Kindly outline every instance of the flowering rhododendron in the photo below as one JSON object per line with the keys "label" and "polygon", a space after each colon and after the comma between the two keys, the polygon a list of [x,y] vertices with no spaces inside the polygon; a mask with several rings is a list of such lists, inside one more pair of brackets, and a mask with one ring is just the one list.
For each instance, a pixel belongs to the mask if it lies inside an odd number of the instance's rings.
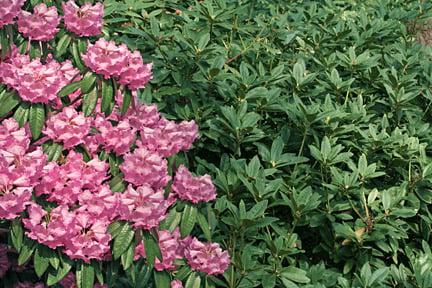
{"label": "flowering rhododendron", "polygon": [[62,6],[64,14],[64,22],[67,29],[72,32],[80,36],[95,36],[101,34],[102,27],[103,21],[103,6],[101,3],[97,3],[94,5],[87,3],[80,7],[73,1],[70,0],[65,3],[62,3]]}
{"label": "flowering rhododendron", "polygon": [[18,30],[26,37],[32,40],[43,41],[47,41],[52,39],[56,34],[59,30],[58,26],[61,19],[57,12],[56,6],[48,7],[44,2],[35,6],[33,13],[25,11],[21,11],[21,13],[18,17]]}
{"label": "flowering rhododendron", "polygon": [[183,288],[183,285],[181,281],[176,279],[175,281],[174,279],[171,283],[171,288]]}
{"label": "flowering rhododendron", "polygon": [[21,10],[20,10],[23,5],[25,1],[26,0],[0,0],[0,30],[5,25],[7,25],[13,23],[15,17],[16,18],[17,17]]}
{"label": "flowering rhododendron", "polygon": [[[187,262],[192,269],[212,275],[222,273],[229,266],[229,256],[215,243],[203,243],[190,235],[194,228],[184,224],[187,210],[202,214],[192,204],[214,200],[217,193],[209,175],[195,176],[183,165],[176,165],[176,153],[190,149],[198,136],[198,127],[194,121],[177,122],[168,120],[159,113],[157,105],[140,103],[137,90],[146,86],[153,76],[151,63],[145,64],[139,51],[132,51],[125,45],[101,38],[86,44],[77,36],[71,37],[71,32],[82,37],[101,35],[103,20],[103,5],[86,3],[80,7],[72,1],[47,7],[44,3],[32,7],[31,3],[25,7],[34,11],[20,11],[25,1],[0,1],[0,25],[17,30],[28,40],[17,47],[11,44],[5,53],[0,53],[0,103],[1,107],[0,128],[0,224],[11,230],[8,237],[0,236],[0,278],[11,271],[18,273],[34,268],[23,263],[32,258],[37,278],[31,280],[18,278],[13,282],[14,287],[45,287],[41,280],[57,282],[64,287],[80,287],[77,282],[89,272],[93,287],[109,287],[104,284],[106,263],[118,261],[125,270],[132,265],[147,265],[168,278],[166,283],[170,283],[178,268]],[[51,45],[59,38],[72,45],[70,51]],[[183,287],[181,281],[173,280],[172,287]],[[50,258],[48,266],[40,263],[43,257]],[[49,41],[49,44],[37,42],[39,50],[35,53],[35,41]],[[7,259],[18,253],[20,259]],[[149,234],[155,243],[149,245]],[[13,24],[14,17],[18,17],[17,25]],[[1,244],[7,238],[8,246]],[[161,254],[151,261],[154,254]],[[52,275],[60,277],[52,281]],[[63,18],[65,30],[60,23]],[[100,283],[93,283],[97,277]],[[55,36],[62,29],[60,36]]]}
{"label": "flowering rhododendron", "polygon": [[183,200],[190,201],[193,203],[197,203],[201,201],[207,202],[216,199],[216,190],[213,184],[209,175],[199,176],[201,177],[194,177],[188,169],[183,165],[181,165],[176,172],[172,188],[178,197]]}

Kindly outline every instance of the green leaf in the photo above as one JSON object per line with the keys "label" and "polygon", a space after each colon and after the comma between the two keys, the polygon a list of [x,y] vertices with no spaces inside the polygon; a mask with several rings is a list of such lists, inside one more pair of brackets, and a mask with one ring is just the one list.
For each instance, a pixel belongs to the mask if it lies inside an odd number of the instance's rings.
{"label": "green leaf", "polygon": [[21,103],[14,113],[13,117],[18,123],[20,127],[22,127],[27,123],[30,112],[30,103],[28,102],[21,102]]}
{"label": "green leaf", "polygon": [[29,118],[30,129],[33,139],[38,139],[40,136],[45,123],[45,109],[44,104],[41,103],[31,104]]}
{"label": "green leaf", "polygon": [[55,259],[56,259],[55,263],[59,263],[55,269],[50,268],[48,274],[47,281],[47,285],[51,286],[57,283],[64,278],[71,269],[73,261],[69,259],[65,256],[61,256],[62,260],[60,266],[60,261],[57,257],[53,257],[49,260],[51,265],[55,262],[50,260]]}
{"label": "green leaf", "polygon": [[293,281],[297,283],[301,283],[305,284],[310,282],[310,279],[305,275],[307,274],[306,271],[305,271],[293,266],[289,266],[291,267],[284,268],[281,274],[282,277],[288,280],[289,280]]}
{"label": "green leaf", "polygon": [[40,277],[43,275],[49,266],[49,257],[51,250],[49,249],[45,246],[41,245],[37,245],[37,246],[33,260],[34,268],[37,276]]}
{"label": "green leaf", "polygon": [[57,43],[55,49],[56,47],[55,51],[56,57],[61,57],[66,51],[69,46],[70,43],[72,38],[71,37],[70,35],[66,34],[64,35],[63,35]]}
{"label": "green leaf", "polygon": [[105,113],[106,116],[110,115],[114,106],[114,90],[113,83],[109,80],[103,80],[101,86],[102,103],[101,104],[101,112]]}
{"label": "green leaf", "polygon": [[117,236],[114,240],[113,251],[113,255],[114,259],[119,259],[122,254],[128,249],[134,236],[134,232],[129,224],[125,224]]}
{"label": "green leaf", "polygon": [[121,114],[124,115],[128,110],[132,100],[132,94],[130,90],[126,88],[125,89],[123,93],[123,101],[121,109]]}
{"label": "green leaf", "polygon": [[162,260],[162,256],[159,248],[157,239],[155,239],[151,233],[147,231],[143,231],[143,240],[146,253],[147,262],[150,267],[153,267],[156,256],[157,257],[161,260]]}
{"label": "green leaf", "polygon": [[11,234],[11,240],[14,247],[17,251],[18,252],[20,252],[22,245],[24,234],[22,225],[20,220],[16,219],[12,221],[12,222],[10,234]]}
{"label": "green leaf", "polygon": [[82,288],[93,288],[94,283],[95,275],[94,267],[90,264],[86,263],[82,263],[76,273],[76,278],[78,286]]}
{"label": "green leaf", "polygon": [[196,273],[191,273],[186,282],[185,287],[186,288],[199,288],[201,284],[201,280],[200,276],[195,274]]}
{"label": "green leaf", "polygon": [[22,265],[28,261],[33,254],[34,251],[36,247],[36,242],[32,240],[29,238],[25,237],[19,254],[18,261],[18,265]]}
{"label": "green leaf", "polygon": [[63,87],[57,94],[57,96],[62,98],[63,97],[67,96],[72,93],[81,88],[81,81],[75,81],[77,82],[73,82]]}
{"label": "green leaf", "polygon": [[165,271],[159,272],[155,270],[154,273],[154,277],[155,281],[154,281],[156,288],[169,288],[171,287],[170,282],[171,284],[171,280],[169,274]]}
{"label": "green leaf", "polygon": [[20,99],[18,95],[14,92],[3,91],[0,95],[0,118],[4,117],[11,111],[20,103]]}
{"label": "green leaf", "polygon": [[[133,262],[134,254],[134,243],[132,240],[131,244],[126,251],[126,252],[121,255],[121,263],[124,269],[125,270],[126,270],[130,267]],[[146,251],[147,253],[147,250]]]}
{"label": "green leaf", "polygon": [[82,110],[85,116],[90,116],[93,112],[97,104],[98,96],[97,90],[98,89],[94,88],[90,92],[84,95],[83,99]]}
{"label": "green leaf", "polygon": [[92,72],[88,72],[88,74],[87,72],[81,81],[80,79],[80,84],[81,92],[82,94],[86,94],[90,92],[94,87],[95,81],[96,81],[96,77]]}
{"label": "green leaf", "polygon": [[204,234],[204,235],[208,241],[211,241],[211,234],[210,227],[206,218],[203,214],[199,213],[198,213],[197,217],[198,223]]}
{"label": "green leaf", "polygon": [[194,227],[196,222],[197,216],[197,210],[194,206],[187,204],[186,204],[182,213],[182,218],[180,226],[181,237],[185,237],[190,234]]}

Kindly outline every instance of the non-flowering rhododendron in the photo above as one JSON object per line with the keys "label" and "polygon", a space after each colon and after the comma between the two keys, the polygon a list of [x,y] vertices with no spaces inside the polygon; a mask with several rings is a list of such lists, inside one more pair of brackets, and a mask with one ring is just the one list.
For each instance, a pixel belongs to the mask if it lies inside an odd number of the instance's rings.
{"label": "non-flowering rhododendron", "polygon": [[49,7],[44,3],[42,3],[35,6],[33,13],[25,11],[21,11],[21,13],[18,17],[18,30],[26,37],[32,40],[43,41],[47,41],[53,39],[56,34],[59,30],[58,26],[60,22],[61,18],[58,14],[55,6]]}
{"label": "non-flowering rhododendron", "polygon": [[101,34],[102,27],[103,23],[103,5],[100,3],[96,3],[94,6],[89,3],[85,3],[81,8],[73,1],[69,1],[62,4],[64,15],[64,22],[67,29],[72,32],[80,36],[95,36]]}
{"label": "non-flowering rhododendron", "polygon": [[197,203],[201,201],[207,202],[216,199],[216,190],[213,184],[209,175],[206,175],[198,177],[194,177],[190,171],[183,165],[180,165],[175,175],[174,180],[172,187],[173,190],[180,199],[192,202],[193,203]]}
{"label": "non-flowering rhododendron", "polygon": [[17,17],[21,10],[20,10],[23,5],[25,1],[26,0],[0,0],[0,30],[5,25],[7,25],[13,23],[15,17],[16,18]]}
{"label": "non-flowering rhododendron", "polygon": [[227,251],[222,251],[218,243],[205,243],[200,241],[194,237],[189,237],[185,239],[183,244],[185,248],[184,253],[186,259],[191,268],[197,271],[203,272],[210,275],[221,274],[227,269],[230,263],[230,259]]}

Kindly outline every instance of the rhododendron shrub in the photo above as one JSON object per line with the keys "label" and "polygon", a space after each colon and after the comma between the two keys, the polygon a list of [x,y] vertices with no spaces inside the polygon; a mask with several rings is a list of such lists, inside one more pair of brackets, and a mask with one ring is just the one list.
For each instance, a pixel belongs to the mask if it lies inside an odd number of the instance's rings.
{"label": "rhododendron shrub", "polygon": [[[186,277],[197,277],[223,274],[230,262],[230,256],[216,243],[202,241],[191,234],[201,230],[208,240],[209,224],[196,205],[216,199],[216,190],[209,175],[194,175],[176,154],[190,149],[198,136],[198,127],[193,120],[180,122],[169,120],[159,113],[156,106],[142,103],[136,97],[138,89],[142,89],[153,78],[152,63],[146,63],[141,54],[112,39],[97,38],[103,31],[103,7],[101,3],[79,5],[73,1],[54,5],[26,3],[22,1],[0,1],[1,54],[0,75],[0,279],[6,279],[16,287],[44,287],[56,284],[62,287],[112,287],[119,277],[128,277],[137,271],[154,271],[154,280],[146,276],[148,285],[166,283],[167,287],[181,287]],[[19,276],[22,271],[27,271],[26,277]],[[199,228],[195,223],[199,217]]]}

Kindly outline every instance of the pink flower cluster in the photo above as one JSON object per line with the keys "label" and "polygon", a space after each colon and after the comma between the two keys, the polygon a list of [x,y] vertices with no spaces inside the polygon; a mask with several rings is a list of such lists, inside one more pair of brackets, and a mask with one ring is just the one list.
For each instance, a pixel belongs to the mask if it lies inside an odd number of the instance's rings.
{"label": "pink flower cluster", "polygon": [[[158,231],[158,242],[162,257],[162,262],[157,257],[155,260],[155,269],[159,271],[166,270],[176,270],[175,260],[185,258],[193,270],[203,272],[209,275],[213,275],[222,274],[228,267],[230,263],[230,258],[227,251],[222,251],[218,243],[208,243],[202,242],[195,238],[189,236],[183,239],[180,238],[180,233],[177,227],[173,232],[166,230]],[[137,260],[142,257],[145,257],[145,250],[141,241],[136,247],[134,260]],[[178,285],[182,283],[180,282],[175,284]]]}
{"label": "pink flower cluster", "polygon": [[7,61],[0,63],[0,81],[4,83],[9,87],[15,89],[23,100],[33,103],[47,103],[50,101],[58,105],[59,101],[57,94],[64,86],[70,83],[79,72],[76,68],[73,67],[70,61],[60,63],[50,58],[44,64],[38,59],[31,60],[28,55],[16,54]]}
{"label": "pink flower cluster", "polygon": [[59,30],[58,26],[61,20],[57,12],[56,7],[52,6],[48,8],[44,2],[34,7],[34,12],[32,13],[25,11],[21,11],[17,21],[18,25],[18,30],[27,38],[32,40],[43,41],[47,41],[52,39],[56,34]]}
{"label": "pink flower cluster", "polygon": [[30,148],[30,137],[28,131],[24,128],[19,128],[18,123],[13,119],[5,119],[0,126],[0,219],[14,219],[30,204],[30,200],[34,187],[39,184],[40,179],[42,175],[41,171],[47,159],[40,148]]}
{"label": "pink flower cluster", "polygon": [[172,189],[180,199],[192,202],[193,203],[197,203],[201,201],[206,202],[216,199],[216,190],[213,184],[209,175],[205,175],[200,177],[194,177],[188,169],[184,165],[180,165],[176,173]]}
{"label": "pink flower cluster", "polygon": [[3,26],[13,23],[14,19],[18,16],[25,1],[26,0],[0,0],[0,28],[1,30]]}
{"label": "pink flower cluster", "polygon": [[151,73],[152,64],[144,64],[140,53],[136,51],[132,53],[124,43],[118,46],[112,41],[107,41],[101,37],[95,44],[89,44],[87,51],[88,52],[81,56],[85,64],[93,71],[104,76],[105,79],[113,78],[117,79],[120,84],[127,85],[130,90],[136,90],[144,87],[146,83],[152,79],[152,71]]}
{"label": "pink flower cluster", "polygon": [[65,3],[62,3],[62,6],[64,14],[64,20],[66,28],[70,31],[80,36],[95,36],[101,34],[102,27],[103,11],[103,5],[100,3],[96,3],[94,6],[89,3],[84,4],[81,8],[76,5],[75,2],[71,0]]}

